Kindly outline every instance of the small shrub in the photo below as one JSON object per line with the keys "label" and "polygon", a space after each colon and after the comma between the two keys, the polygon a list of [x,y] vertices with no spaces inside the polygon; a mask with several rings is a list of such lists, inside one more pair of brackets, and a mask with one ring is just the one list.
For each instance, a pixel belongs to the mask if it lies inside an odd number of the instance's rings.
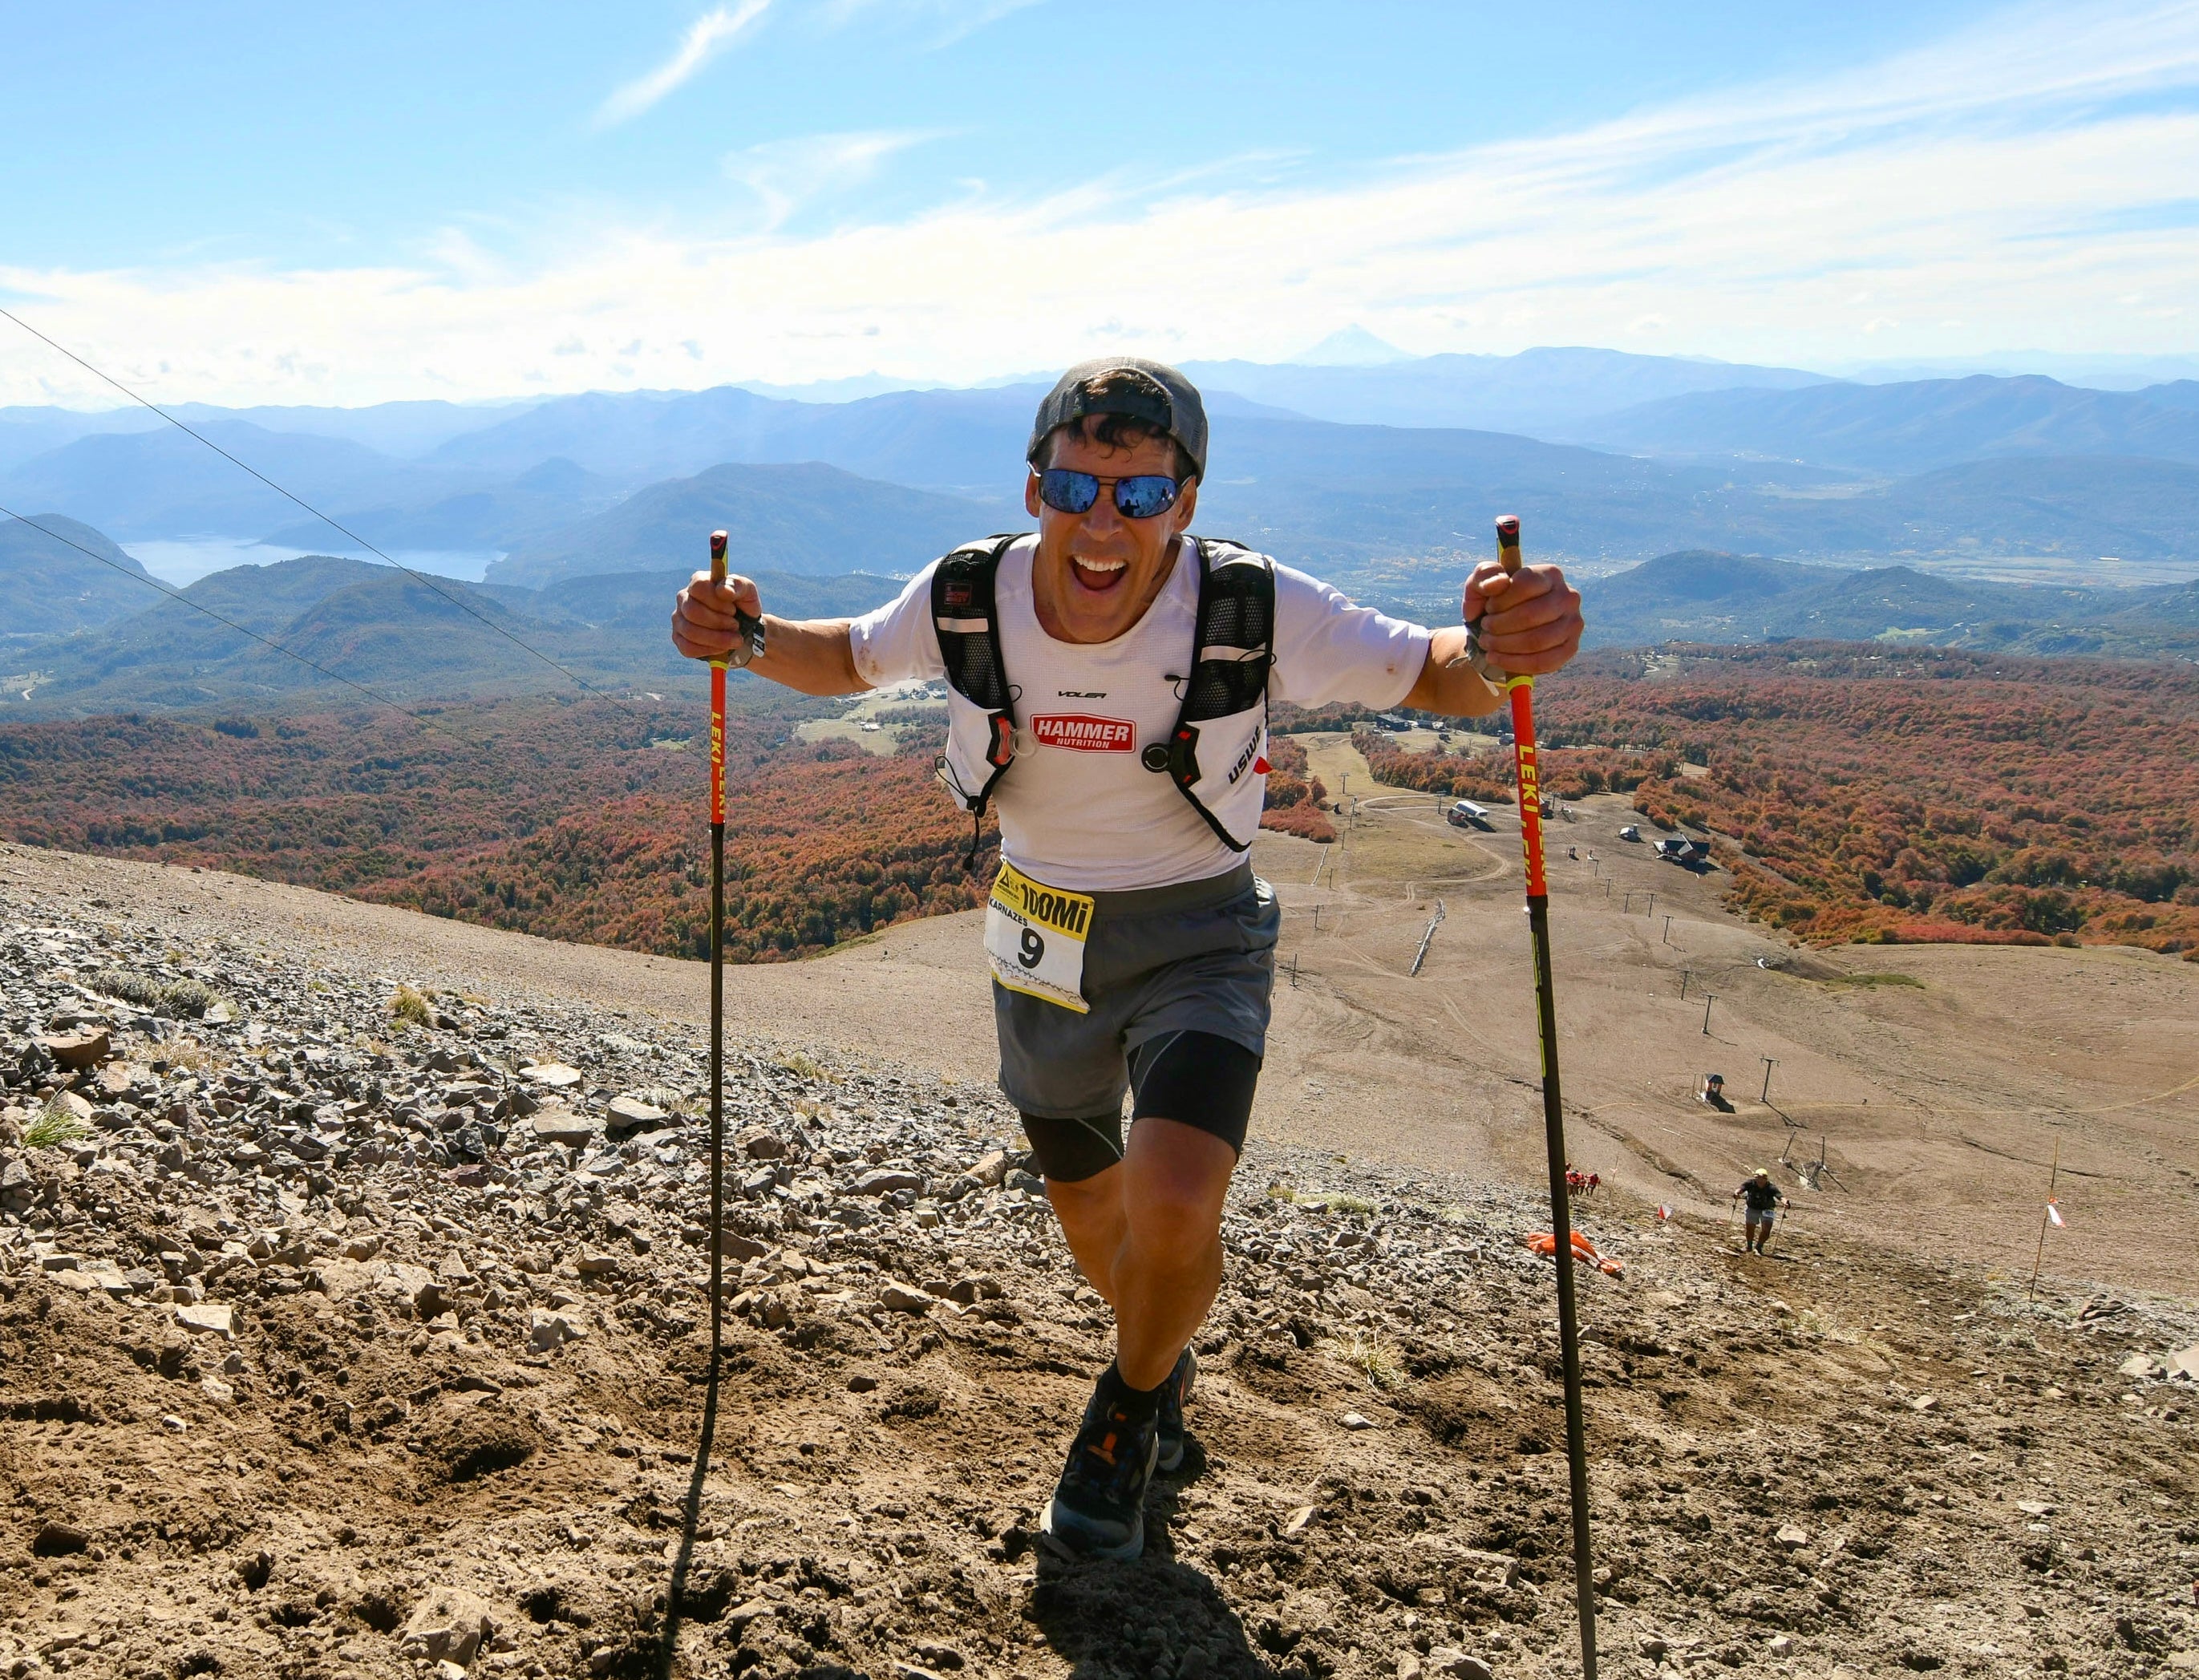
{"label": "small shrub", "polygon": [[105,966],[95,971],[89,983],[92,989],[149,1010],[156,1007],[160,1001],[163,989],[160,983],[133,971],[117,966]]}
{"label": "small shrub", "polygon": [[177,1040],[164,1047],[163,1053],[172,1071],[202,1076],[214,1071],[218,1065],[216,1056],[205,1046],[194,1040]]}
{"label": "small shrub", "polygon": [[400,984],[389,1004],[388,1013],[391,1022],[401,1028],[408,1026],[426,1030],[432,1029],[435,1020],[435,1011],[428,998],[409,984]]}
{"label": "small shrub", "polygon": [[1389,1393],[1405,1386],[1408,1378],[1392,1350],[1378,1334],[1371,1336],[1355,1332],[1350,1342],[1341,1350],[1346,1362],[1362,1373],[1374,1390]]}
{"label": "small shrub", "polygon": [[89,1123],[62,1104],[58,1095],[46,1105],[39,1115],[26,1128],[22,1137],[26,1146],[33,1148],[59,1147],[88,1136],[92,1129]]}
{"label": "small shrub", "polygon": [[1370,1216],[1377,1211],[1377,1205],[1372,1200],[1355,1194],[1339,1193],[1327,1196],[1327,1205],[1332,1210],[1341,1213]]}
{"label": "small shrub", "polygon": [[186,977],[170,983],[160,990],[160,1012],[174,1018],[199,1018],[220,1000],[217,993],[204,983],[195,978]]}

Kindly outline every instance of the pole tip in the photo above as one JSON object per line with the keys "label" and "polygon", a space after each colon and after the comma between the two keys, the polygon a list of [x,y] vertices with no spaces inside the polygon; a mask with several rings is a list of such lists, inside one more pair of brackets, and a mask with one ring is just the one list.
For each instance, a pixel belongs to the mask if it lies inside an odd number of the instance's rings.
{"label": "pole tip", "polygon": [[709,540],[710,554],[713,561],[722,561],[726,557],[728,541],[728,532],[722,529],[712,531]]}

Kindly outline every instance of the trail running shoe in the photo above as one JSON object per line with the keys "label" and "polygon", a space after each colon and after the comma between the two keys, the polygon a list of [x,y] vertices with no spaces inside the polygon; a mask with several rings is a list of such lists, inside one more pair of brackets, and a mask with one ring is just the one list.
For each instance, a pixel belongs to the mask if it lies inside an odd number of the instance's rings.
{"label": "trail running shoe", "polygon": [[1119,1394],[1104,1383],[1088,1407],[1053,1496],[1041,1519],[1041,1530],[1059,1548],[1078,1556],[1120,1560],[1140,1557],[1144,1540],[1142,1505],[1160,1449],[1158,1415],[1135,1421],[1121,1406]]}
{"label": "trail running shoe", "polygon": [[1186,1453],[1187,1436],[1184,1410],[1194,1385],[1199,1367],[1194,1352],[1187,1345],[1164,1385],[1158,1418],[1159,1445],[1156,1467],[1159,1473],[1171,1474],[1180,1468]]}

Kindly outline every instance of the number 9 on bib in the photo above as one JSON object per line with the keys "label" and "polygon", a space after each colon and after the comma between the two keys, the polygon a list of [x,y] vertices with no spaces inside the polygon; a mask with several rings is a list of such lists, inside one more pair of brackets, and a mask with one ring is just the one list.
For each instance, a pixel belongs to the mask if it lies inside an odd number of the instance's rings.
{"label": "number 9 on bib", "polygon": [[995,981],[1004,987],[1082,1014],[1089,1010],[1081,991],[1086,941],[1095,907],[1094,898],[1046,886],[1003,862],[989,896],[985,938],[989,965]]}

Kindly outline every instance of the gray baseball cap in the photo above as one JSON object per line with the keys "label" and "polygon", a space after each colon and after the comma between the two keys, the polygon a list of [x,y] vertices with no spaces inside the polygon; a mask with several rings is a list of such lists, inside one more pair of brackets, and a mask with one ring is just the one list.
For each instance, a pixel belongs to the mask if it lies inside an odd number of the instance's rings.
{"label": "gray baseball cap", "polygon": [[[1027,452],[1027,461],[1035,462],[1046,439],[1057,429],[1094,414],[1112,413],[1136,419],[1164,432],[1177,443],[1192,462],[1193,475],[1203,477],[1208,446],[1208,424],[1200,394],[1185,376],[1169,365],[1142,358],[1118,356],[1094,359],[1073,366],[1064,374],[1039,406]],[[1099,376],[1123,370],[1139,374],[1158,388],[1157,392],[1127,388],[1100,398],[1089,397],[1081,388]]]}

